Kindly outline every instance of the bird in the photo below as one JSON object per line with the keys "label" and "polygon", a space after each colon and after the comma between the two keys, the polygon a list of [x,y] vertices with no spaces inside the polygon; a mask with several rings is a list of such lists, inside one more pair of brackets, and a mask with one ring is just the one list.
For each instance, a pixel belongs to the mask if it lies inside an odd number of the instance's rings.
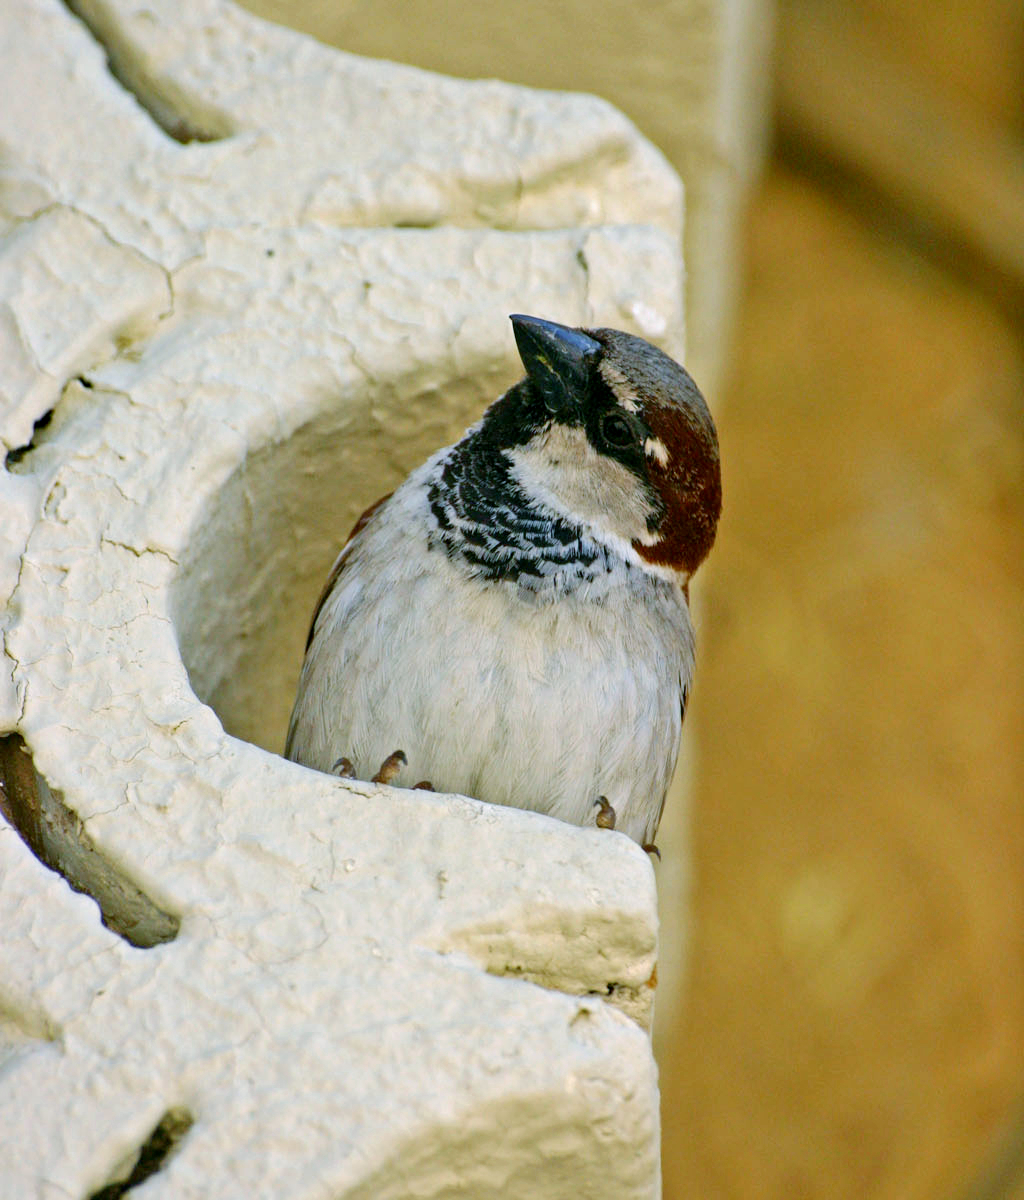
{"label": "bird", "polygon": [[689,610],[689,582],[714,543],[722,502],[719,444],[714,422],[699,389],[685,368],[647,340],[617,329],[573,327],[517,313],[510,318],[525,376],[495,400],[460,440],[438,451],[360,517],[332,567],[314,610],[285,749],[286,757],[317,770],[405,787],[419,786],[546,814],[575,825],[616,829],[652,849],[677,757],[694,667],[694,632]]}

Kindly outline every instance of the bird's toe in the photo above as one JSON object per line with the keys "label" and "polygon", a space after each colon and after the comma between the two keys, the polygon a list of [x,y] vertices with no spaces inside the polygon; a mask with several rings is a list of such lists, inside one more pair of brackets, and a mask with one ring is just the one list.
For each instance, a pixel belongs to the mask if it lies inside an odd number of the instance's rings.
{"label": "bird's toe", "polygon": [[599,810],[595,819],[596,825],[600,828],[614,830],[616,825],[616,813],[613,807],[604,796],[600,796],[594,803]]}
{"label": "bird's toe", "polygon": [[404,752],[400,750],[396,750],[385,759],[378,771],[369,782],[377,784],[389,784],[397,775],[403,766],[407,765],[407,758]]}

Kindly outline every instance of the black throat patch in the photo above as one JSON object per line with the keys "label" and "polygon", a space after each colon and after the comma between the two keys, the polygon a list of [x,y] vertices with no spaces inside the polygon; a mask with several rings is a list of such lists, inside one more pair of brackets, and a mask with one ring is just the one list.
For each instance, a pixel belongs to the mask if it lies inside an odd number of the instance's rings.
{"label": "black throat patch", "polygon": [[429,536],[429,547],[466,566],[473,575],[484,580],[511,582],[534,593],[558,592],[622,568],[622,561],[613,562],[608,549],[589,538],[579,526],[559,517],[531,499],[512,476],[510,461],[482,428],[455,445],[439,465],[428,487],[428,501],[435,524]]}

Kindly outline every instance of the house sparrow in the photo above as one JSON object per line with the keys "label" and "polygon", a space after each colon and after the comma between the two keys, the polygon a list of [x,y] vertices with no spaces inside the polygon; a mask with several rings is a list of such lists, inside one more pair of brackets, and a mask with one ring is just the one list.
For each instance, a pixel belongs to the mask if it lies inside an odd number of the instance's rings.
{"label": "house sparrow", "polygon": [[684,368],[637,336],[611,329],[573,329],[532,316],[510,317],[526,377],[497,399],[457,443],[439,451],[360,518],[334,565],[315,609],[285,754],[309,767],[404,785],[427,779],[436,789],[549,814],[568,822],[616,827],[645,846],[653,842],[677,756],[694,661],[694,637],[688,609],[688,581],[712,547],[721,505],[719,453],[714,424],[702,396]]}

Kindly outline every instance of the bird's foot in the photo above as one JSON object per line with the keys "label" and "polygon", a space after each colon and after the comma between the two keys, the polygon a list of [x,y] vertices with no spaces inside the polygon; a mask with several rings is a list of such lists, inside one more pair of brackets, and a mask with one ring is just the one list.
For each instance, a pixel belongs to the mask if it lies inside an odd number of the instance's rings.
{"label": "bird's foot", "polygon": [[[371,779],[370,783],[381,784],[390,784],[403,766],[407,765],[407,758],[403,751],[397,750],[384,760],[377,772]],[[340,778],[350,779],[356,777],[354,765],[350,759],[344,756],[337,759],[330,772]],[[426,781],[415,784],[415,788],[434,790],[431,784]]]}
{"label": "bird's foot", "polygon": [[403,766],[407,765],[407,758],[404,752],[400,750],[396,750],[386,758],[375,775],[369,781],[376,784],[390,784]]}
{"label": "bird's foot", "polygon": [[[595,823],[599,828],[615,830],[616,824],[616,813],[614,808],[604,796],[600,796],[594,803],[599,810],[595,819]],[[642,844],[642,849],[649,854],[656,856],[660,862],[661,858],[660,849],[653,843]]]}
{"label": "bird's foot", "polygon": [[614,830],[616,825],[616,815],[615,810],[605,796],[600,796],[594,803],[599,810],[595,819],[596,825],[600,828]]}

